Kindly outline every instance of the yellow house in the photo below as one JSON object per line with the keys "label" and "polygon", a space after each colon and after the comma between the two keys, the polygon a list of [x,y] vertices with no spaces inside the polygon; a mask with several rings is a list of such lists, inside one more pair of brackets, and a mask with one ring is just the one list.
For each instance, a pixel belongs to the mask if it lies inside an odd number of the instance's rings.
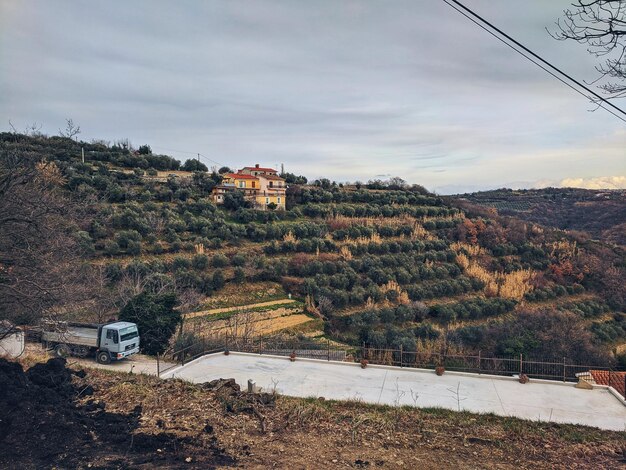
{"label": "yellow house", "polygon": [[274,204],[276,209],[285,209],[286,197],[286,187],[285,180],[277,175],[277,171],[270,168],[261,168],[258,164],[253,167],[246,167],[240,170],[236,173],[229,173],[224,175],[222,183],[213,189],[212,196],[213,201],[217,204],[223,203],[225,196],[228,192],[238,190],[243,192],[245,198],[251,202],[255,208],[266,210],[270,204]]}

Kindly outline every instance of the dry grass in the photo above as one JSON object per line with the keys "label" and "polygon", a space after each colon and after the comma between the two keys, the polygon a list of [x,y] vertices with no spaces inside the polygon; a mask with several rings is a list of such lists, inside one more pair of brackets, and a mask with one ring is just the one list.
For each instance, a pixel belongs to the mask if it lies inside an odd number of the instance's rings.
{"label": "dry grass", "polygon": [[344,260],[348,261],[352,259],[353,257],[352,253],[348,247],[344,245],[340,247],[340,254]]}
{"label": "dry grass", "polygon": [[215,336],[225,333],[231,335],[243,337],[263,335],[280,331],[304,324],[313,320],[310,316],[305,315],[300,308],[279,307],[275,309],[266,311],[241,311],[224,319],[210,321],[210,318],[200,319],[185,324],[185,329],[196,334],[211,336]]}
{"label": "dry grass", "polygon": [[379,244],[383,242],[382,238],[379,234],[375,233],[368,237],[362,236],[355,238],[346,238],[345,243],[347,245],[351,245],[355,246],[362,245],[368,245],[371,243]]}
{"label": "dry grass", "polygon": [[[381,290],[384,294],[388,292],[393,291],[397,293],[397,303],[399,304],[406,305],[410,303],[410,300],[407,292],[403,290],[401,286],[394,280],[390,280],[385,284],[380,287]],[[368,301],[372,300],[368,297]]]}
{"label": "dry grass", "polygon": [[[483,282],[485,285],[484,291],[487,296],[492,297],[496,296],[518,300],[522,300],[525,294],[533,290],[532,281],[537,273],[531,269],[514,271],[509,273],[499,272],[491,272],[486,269],[476,260],[471,258],[463,252],[457,251],[456,261],[463,269],[466,274]],[[481,249],[476,250],[469,245],[471,251],[477,254],[481,254]],[[464,245],[461,249],[465,250]]]}
{"label": "dry grass", "polygon": [[294,243],[297,241],[297,237],[291,232],[293,231],[290,231],[283,236],[283,241],[286,242]]}

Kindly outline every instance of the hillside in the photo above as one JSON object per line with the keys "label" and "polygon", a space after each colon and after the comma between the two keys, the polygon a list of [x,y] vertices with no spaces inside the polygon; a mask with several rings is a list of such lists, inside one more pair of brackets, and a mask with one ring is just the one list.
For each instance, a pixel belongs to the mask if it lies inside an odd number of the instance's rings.
{"label": "hillside", "polygon": [[[172,157],[133,152],[127,147],[0,133],[0,151],[6,162],[14,154],[46,163],[41,172],[65,198],[65,207],[74,207],[69,232],[75,245],[71,252],[80,254],[81,278],[75,281],[82,295],[53,306],[56,311],[73,318],[101,320],[114,316],[129,299],[142,292],[176,291],[182,313],[201,312],[187,318],[179,345],[189,344],[201,336],[220,332],[256,334],[284,329],[314,338],[323,336],[346,345],[369,344],[378,347],[403,347],[405,351],[482,352],[499,355],[524,355],[600,364],[616,361],[614,351],[626,342],[624,275],[625,259],[623,249],[489,211],[438,197],[419,187],[344,188],[325,179],[310,185],[289,184],[286,211],[258,211],[248,208],[242,198],[235,198],[226,206],[217,206],[209,200],[211,189],[222,180],[219,172],[178,172],[182,165]],[[289,293],[299,301],[291,305],[254,306],[262,302],[286,299]],[[212,308],[246,306],[232,312],[208,312]],[[256,331],[250,326],[262,316],[264,326]],[[17,315],[16,322],[29,322],[29,317]],[[296,181],[296,175],[285,175],[288,182]]]}
{"label": "hillside", "polygon": [[515,216],[520,219],[559,229],[586,232],[596,239],[619,245],[626,245],[626,190],[591,190],[572,188],[547,188],[534,190],[512,190],[504,189],[463,194],[455,197],[480,205],[497,209],[499,214]]}
{"label": "hillside", "polygon": [[92,369],[87,371],[66,368],[63,358],[37,364],[41,357],[24,357],[22,361],[26,371],[18,364],[0,360],[0,379],[11,394],[0,394],[0,412],[3,422],[0,444],[0,467],[9,468],[47,468],[147,469],[151,468],[198,469],[230,467],[247,468],[399,468],[429,469],[442,467],[519,469],[554,468],[617,468],[623,460],[624,433],[599,430],[582,426],[551,424],[437,409],[398,408],[368,405],[358,402],[334,402],[323,398],[301,399],[266,394],[248,395],[228,381],[195,385],[176,380],[163,381],[151,376],[115,373]]}

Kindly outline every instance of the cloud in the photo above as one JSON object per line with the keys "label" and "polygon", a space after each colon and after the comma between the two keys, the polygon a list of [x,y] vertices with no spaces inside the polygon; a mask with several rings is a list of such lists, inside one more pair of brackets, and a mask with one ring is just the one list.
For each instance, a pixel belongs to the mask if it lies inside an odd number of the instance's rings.
{"label": "cloud", "polygon": [[581,178],[566,178],[559,182],[559,187],[566,187],[588,189],[626,189],[626,176],[607,176],[605,177]]}
{"label": "cloud", "polygon": [[[0,131],[10,119],[20,129],[33,122],[43,123],[43,131],[54,135],[69,116],[81,126],[83,139],[99,138],[111,141],[127,137],[136,145],[149,144],[154,148],[179,149],[173,156],[183,159],[198,152],[232,168],[258,162],[271,166],[283,163],[289,172],[344,181],[367,180],[384,173],[442,191],[509,186],[507,182],[547,180],[557,183],[572,174],[586,179],[598,174],[624,174],[624,126],[605,111],[587,112],[593,106],[474,25],[442,2],[427,0],[399,0],[391,3],[359,0],[300,2],[274,0],[190,1],[149,0],[93,2],[34,0],[28,2],[0,1]],[[466,0],[469,6],[582,81],[595,79],[595,60],[577,43],[553,41],[544,30],[558,18],[569,0],[488,1]]]}

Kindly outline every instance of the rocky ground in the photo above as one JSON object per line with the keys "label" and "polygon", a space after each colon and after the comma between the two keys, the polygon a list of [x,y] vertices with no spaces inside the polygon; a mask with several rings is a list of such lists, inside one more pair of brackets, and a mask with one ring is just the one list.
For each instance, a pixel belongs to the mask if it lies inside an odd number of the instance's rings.
{"label": "rocky ground", "polygon": [[195,386],[177,380],[165,381],[144,375],[69,368],[63,359],[53,359],[24,369],[21,364],[0,360],[0,468],[48,468],[143,469],[154,468],[181,469],[234,467],[247,468],[555,468],[617,468],[624,463],[625,433],[610,432],[577,426],[529,422],[516,419],[445,411],[370,406],[359,403],[331,402],[322,398],[306,400],[274,396],[270,394],[248,395],[229,379]]}

